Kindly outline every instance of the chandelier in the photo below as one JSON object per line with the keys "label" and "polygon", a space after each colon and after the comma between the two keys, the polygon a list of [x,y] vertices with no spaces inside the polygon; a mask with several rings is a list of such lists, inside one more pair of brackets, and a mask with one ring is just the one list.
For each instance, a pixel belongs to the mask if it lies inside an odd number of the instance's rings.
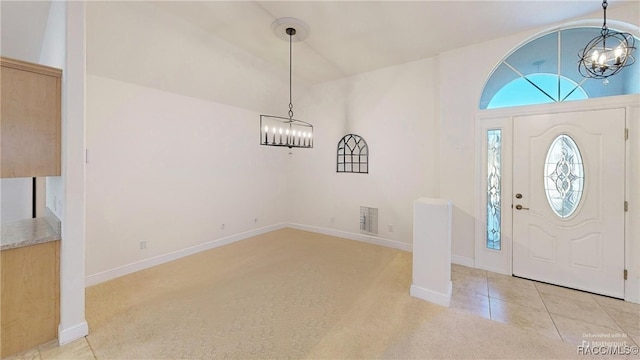
{"label": "chandelier", "polygon": [[[284,39],[288,38],[289,44],[289,104],[288,117],[284,117],[267,115],[260,115],[260,145],[275,146],[294,148],[313,148],[313,126],[306,122],[294,118],[292,99],[292,47],[293,37],[299,33],[295,41],[301,41],[306,37],[308,30],[300,20],[292,18],[281,18],[273,22],[272,27],[277,36]],[[300,34],[295,28],[301,29]]]}
{"label": "chandelier", "polygon": [[586,78],[605,79],[605,84],[609,82],[606,78],[616,74],[625,67],[633,64],[635,60],[631,54],[635,49],[635,40],[634,36],[628,33],[609,30],[606,24],[606,18],[607,0],[603,0],[602,5],[604,16],[604,20],[600,35],[588,42],[584,49],[579,52],[580,59],[578,65],[578,69],[581,75]]}

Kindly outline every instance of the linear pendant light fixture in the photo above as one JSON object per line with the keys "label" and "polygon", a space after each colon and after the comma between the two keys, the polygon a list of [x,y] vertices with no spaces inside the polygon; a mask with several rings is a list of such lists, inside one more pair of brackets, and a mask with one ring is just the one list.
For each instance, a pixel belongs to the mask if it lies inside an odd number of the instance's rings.
{"label": "linear pendant light fixture", "polygon": [[584,49],[581,50],[579,54],[580,59],[578,65],[578,69],[581,75],[586,78],[603,79],[605,86],[608,82],[607,78],[618,73],[625,67],[633,64],[635,60],[631,54],[635,49],[635,39],[633,35],[625,32],[620,32],[608,29],[606,22],[606,10],[608,5],[607,0],[603,0],[602,5],[604,16],[604,20],[600,35],[588,42]]}
{"label": "linear pendant light fixture", "polygon": [[308,28],[305,23],[298,19],[292,18],[281,18],[274,21],[272,25],[273,32],[281,39],[289,41],[289,106],[288,117],[283,117],[267,115],[260,115],[260,145],[275,146],[294,148],[313,148],[313,126],[306,122],[294,118],[292,99],[292,41],[303,41],[308,34]]}

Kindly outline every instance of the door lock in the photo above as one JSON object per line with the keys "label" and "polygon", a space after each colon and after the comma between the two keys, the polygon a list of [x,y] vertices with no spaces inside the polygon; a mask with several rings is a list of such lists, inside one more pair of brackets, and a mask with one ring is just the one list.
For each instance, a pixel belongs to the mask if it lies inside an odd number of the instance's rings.
{"label": "door lock", "polygon": [[528,210],[530,209],[522,206],[523,205],[518,204],[514,207],[518,210]]}
{"label": "door lock", "polygon": [[518,199],[521,199],[523,197],[522,194],[518,193],[514,196]]}

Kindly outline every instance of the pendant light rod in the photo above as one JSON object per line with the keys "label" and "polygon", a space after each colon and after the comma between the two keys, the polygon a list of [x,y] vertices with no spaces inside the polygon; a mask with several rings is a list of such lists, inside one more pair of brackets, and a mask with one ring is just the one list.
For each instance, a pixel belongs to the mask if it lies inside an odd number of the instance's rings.
{"label": "pendant light rod", "polygon": [[603,24],[602,28],[603,30],[607,29],[606,20],[606,12],[608,5],[608,4],[607,0],[603,0],[602,6],[603,10]]}
{"label": "pendant light rod", "polygon": [[292,119],[294,114],[293,115],[292,93],[292,37],[296,34],[296,30],[293,28],[288,28],[287,27],[286,32],[289,36],[289,41],[290,49],[289,54],[290,52],[289,61],[290,64],[289,69],[289,77],[290,93],[289,112],[288,114],[290,119]]}

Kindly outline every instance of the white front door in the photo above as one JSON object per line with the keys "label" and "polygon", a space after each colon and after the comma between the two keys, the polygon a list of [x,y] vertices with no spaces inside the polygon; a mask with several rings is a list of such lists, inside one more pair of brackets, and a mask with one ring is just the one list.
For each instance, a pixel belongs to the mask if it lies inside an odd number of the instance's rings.
{"label": "white front door", "polygon": [[625,154],[624,132],[625,126],[625,108],[514,117],[513,170],[513,275],[620,298],[624,298],[624,240]]}

